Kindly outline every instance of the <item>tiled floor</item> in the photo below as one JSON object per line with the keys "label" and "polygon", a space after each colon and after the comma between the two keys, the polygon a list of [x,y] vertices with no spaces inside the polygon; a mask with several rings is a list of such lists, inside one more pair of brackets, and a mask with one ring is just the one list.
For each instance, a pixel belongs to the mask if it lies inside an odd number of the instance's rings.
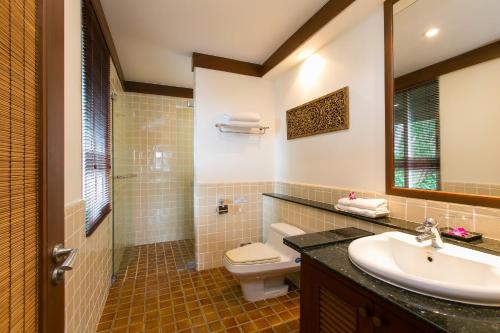
{"label": "tiled floor", "polygon": [[219,268],[198,272],[191,269],[194,258],[194,247],[192,239],[139,246],[128,249],[116,282],[111,289],[97,332],[160,332],[164,333],[177,332],[299,332],[299,292],[295,290],[282,297],[254,303],[246,302],[243,298],[238,282],[223,268]]}

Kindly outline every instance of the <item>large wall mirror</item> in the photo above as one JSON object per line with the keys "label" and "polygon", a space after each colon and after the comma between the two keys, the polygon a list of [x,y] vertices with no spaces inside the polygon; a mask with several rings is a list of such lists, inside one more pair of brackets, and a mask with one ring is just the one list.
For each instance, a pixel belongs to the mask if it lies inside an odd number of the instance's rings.
{"label": "large wall mirror", "polygon": [[385,4],[386,126],[387,190],[389,194],[494,207],[500,206],[500,0],[387,0]]}

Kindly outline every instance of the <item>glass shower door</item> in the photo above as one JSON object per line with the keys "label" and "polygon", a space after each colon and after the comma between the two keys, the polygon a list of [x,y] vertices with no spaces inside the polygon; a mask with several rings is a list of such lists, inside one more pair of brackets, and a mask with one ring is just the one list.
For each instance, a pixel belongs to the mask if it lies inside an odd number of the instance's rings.
{"label": "glass shower door", "polygon": [[126,249],[132,245],[130,234],[134,208],[133,192],[137,178],[133,168],[133,157],[130,153],[130,144],[129,139],[131,135],[133,120],[133,115],[129,110],[128,96],[124,93],[114,93],[113,98],[112,112],[113,138],[112,142],[113,148],[113,251],[113,275],[117,277],[122,261],[126,259]]}

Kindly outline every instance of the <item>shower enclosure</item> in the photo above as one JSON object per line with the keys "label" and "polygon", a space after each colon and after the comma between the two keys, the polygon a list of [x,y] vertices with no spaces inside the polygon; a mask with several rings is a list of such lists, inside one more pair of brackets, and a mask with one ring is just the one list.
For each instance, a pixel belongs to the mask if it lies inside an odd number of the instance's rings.
{"label": "shower enclosure", "polygon": [[[187,243],[190,247],[194,236],[193,205],[193,111],[191,99],[121,92],[116,94],[113,100],[113,225],[113,271],[116,276],[122,266],[124,266],[132,253],[137,253],[138,246],[168,242],[179,242],[184,249]],[[173,243],[168,245],[175,249],[178,243]]]}

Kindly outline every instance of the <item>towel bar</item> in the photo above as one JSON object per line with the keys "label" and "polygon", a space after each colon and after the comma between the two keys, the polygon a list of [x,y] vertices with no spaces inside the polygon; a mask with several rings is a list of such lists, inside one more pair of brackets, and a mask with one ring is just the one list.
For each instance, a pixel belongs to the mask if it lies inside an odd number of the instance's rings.
{"label": "towel bar", "polygon": [[137,177],[137,174],[127,174],[123,175],[118,175],[113,178],[117,179],[124,179],[133,178]]}
{"label": "towel bar", "polygon": [[218,123],[214,125],[217,127],[221,133],[226,133],[245,134],[260,135],[265,134],[267,129],[269,129],[270,128],[266,126],[250,127],[252,128],[243,127],[228,125],[220,123]]}

